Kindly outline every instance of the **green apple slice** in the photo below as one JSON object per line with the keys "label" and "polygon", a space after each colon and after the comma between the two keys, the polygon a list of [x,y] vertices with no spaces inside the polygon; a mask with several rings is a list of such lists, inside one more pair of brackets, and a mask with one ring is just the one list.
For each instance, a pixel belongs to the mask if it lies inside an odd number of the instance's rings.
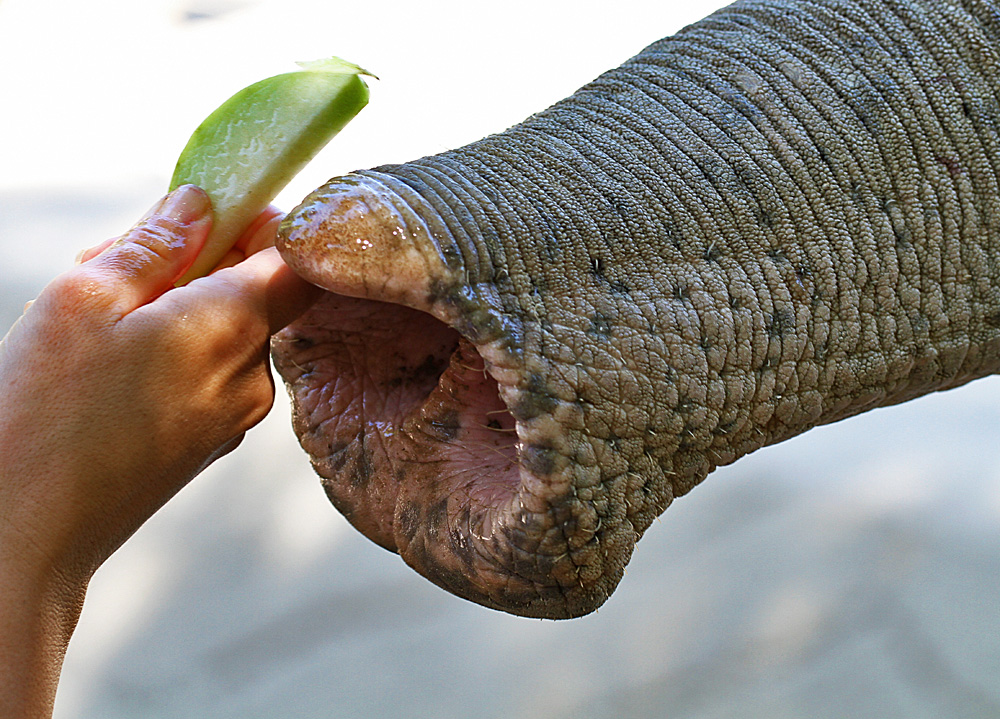
{"label": "green apple slice", "polygon": [[267,78],[241,90],[220,106],[196,129],[179,157],[170,185],[171,190],[185,184],[194,184],[204,189],[212,200],[214,220],[210,235],[193,265],[176,284],[181,285],[206,274],[223,258],[242,234],[282,189],[368,102],[369,90],[361,75],[372,75],[356,65],[336,58],[299,64],[303,70]]}

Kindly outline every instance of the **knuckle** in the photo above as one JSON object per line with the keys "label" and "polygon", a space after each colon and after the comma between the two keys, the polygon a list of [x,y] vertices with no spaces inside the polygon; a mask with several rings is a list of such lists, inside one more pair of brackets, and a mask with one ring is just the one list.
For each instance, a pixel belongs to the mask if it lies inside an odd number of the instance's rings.
{"label": "knuckle", "polygon": [[225,318],[224,326],[214,325],[209,331],[213,333],[212,341],[217,355],[230,361],[238,363],[256,363],[263,357],[263,353],[268,343],[266,328],[262,329],[260,321],[256,318],[248,316],[244,313],[228,313],[217,315]]}
{"label": "knuckle", "polygon": [[261,373],[255,372],[253,378],[248,381],[241,391],[238,404],[239,409],[235,414],[234,419],[235,429],[240,432],[245,432],[257,425],[265,418],[272,408],[274,401],[274,389],[268,377],[262,377]]}
{"label": "knuckle", "polygon": [[114,288],[110,287],[103,276],[89,268],[81,266],[59,276],[50,282],[36,300],[52,312],[55,317],[70,318],[82,320],[111,309],[115,301]]}

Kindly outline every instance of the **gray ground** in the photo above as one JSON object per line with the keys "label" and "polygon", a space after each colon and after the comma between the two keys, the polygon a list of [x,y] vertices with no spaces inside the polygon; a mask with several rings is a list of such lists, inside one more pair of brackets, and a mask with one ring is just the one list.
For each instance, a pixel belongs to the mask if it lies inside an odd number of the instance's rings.
{"label": "gray ground", "polygon": [[[356,534],[328,504],[293,437],[284,400],[236,453],[210,469],[138,533],[98,574],[67,662],[56,714],[59,719],[321,717],[831,717],[1000,717],[1000,454],[995,439],[1000,421],[1000,383],[993,379],[819,430],[723,469],[673,506],[642,540],[621,588],[597,615],[559,624],[500,615],[447,595]],[[121,177],[114,157],[146,161],[109,135],[107,168],[51,165],[52,182],[0,179],[0,320],[6,328],[47,279],[69,264],[77,250],[125,228],[161,192],[165,179],[146,167]],[[385,82],[384,109],[370,108],[372,131],[387,138],[373,157],[346,160],[363,166],[437,149],[418,144],[447,135],[462,141],[498,128],[471,121],[451,132],[452,113],[414,121],[412,148],[391,128],[401,106],[430,100],[418,93],[400,99]],[[170,10],[180,38],[264,18],[269,2],[190,6],[161,0],[144,6],[148,24]],[[0,7],[0,33],[25,34],[45,16],[47,3],[6,0]],[[447,58],[428,19],[413,16],[407,30],[424,32],[423,60],[441,72]],[[494,19],[503,29],[544,27],[555,14],[516,2],[522,21]],[[460,39],[467,64],[483,63],[495,48]],[[620,18],[576,22],[596,35],[644,4],[625,2]],[[415,59],[395,61],[377,56],[382,77],[411,72]],[[553,100],[579,81],[536,78]],[[440,15],[468,20],[467,4],[440,2]],[[635,49],[662,33],[641,26],[628,40]],[[514,106],[508,124],[541,104],[529,91],[526,110]],[[1,157],[20,157],[7,131]],[[614,61],[598,57],[587,76]],[[111,12],[117,5],[105,0],[93,12]],[[221,14],[213,21],[180,13]],[[502,68],[487,80],[504,82]]]}

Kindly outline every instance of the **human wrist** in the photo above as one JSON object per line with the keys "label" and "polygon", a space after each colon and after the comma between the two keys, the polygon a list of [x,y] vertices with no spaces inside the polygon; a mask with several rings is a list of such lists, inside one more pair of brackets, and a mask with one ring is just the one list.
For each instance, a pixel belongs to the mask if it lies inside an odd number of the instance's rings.
{"label": "human wrist", "polygon": [[0,670],[0,715],[12,719],[46,717],[51,714],[60,671],[67,646],[78,620],[86,592],[86,582],[71,578],[24,544],[28,540],[8,526],[0,528]]}

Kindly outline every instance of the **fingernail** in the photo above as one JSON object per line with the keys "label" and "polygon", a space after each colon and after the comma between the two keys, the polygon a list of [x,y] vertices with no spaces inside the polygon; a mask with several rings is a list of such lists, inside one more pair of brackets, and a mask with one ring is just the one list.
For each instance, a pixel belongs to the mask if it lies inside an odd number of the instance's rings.
{"label": "fingernail", "polygon": [[206,192],[193,185],[185,185],[178,188],[166,197],[161,206],[154,213],[174,220],[183,225],[191,224],[205,217],[211,209],[211,204]]}

